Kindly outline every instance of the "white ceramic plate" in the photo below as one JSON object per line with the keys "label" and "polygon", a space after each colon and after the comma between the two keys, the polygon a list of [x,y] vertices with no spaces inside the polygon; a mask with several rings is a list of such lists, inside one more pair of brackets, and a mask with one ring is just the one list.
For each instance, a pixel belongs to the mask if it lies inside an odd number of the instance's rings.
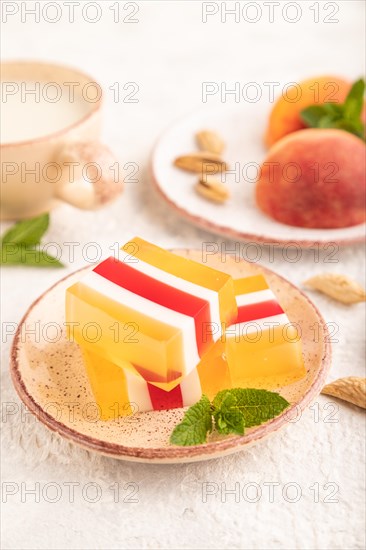
{"label": "white ceramic plate", "polygon": [[[366,224],[340,229],[311,229],[289,226],[275,221],[263,214],[256,206],[254,195],[255,179],[259,166],[266,156],[266,151],[262,141],[270,106],[259,103],[241,103],[233,106],[221,105],[214,109],[207,107],[177,122],[164,133],[158,141],[153,151],[151,162],[152,181],[160,193],[173,208],[191,222],[205,229],[232,239],[239,239],[261,243],[295,243],[303,247],[311,247],[331,242],[340,245],[345,245],[365,241]],[[236,173],[226,175],[226,181],[231,193],[231,199],[224,205],[217,205],[197,195],[193,187],[198,177],[173,166],[174,159],[178,156],[198,150],[194,137],[196,132],[205,129],[213,129],[221,134],[227,145],[223,157],[229,164],[231,170],[236,169]]]}
{"label": "white ceramic plate", "polygon": [[[268,283],[292,322],[298,323],[301,330],[306,376],[295,383],[279,389],[281,393],[292,405],[279,416],[259,426],[248,429],[244,436],[210,437],[208,443],[190,447],[179,447],[169,444],[169,437],[176,424],[182,420],[184,409],[138,413],[132,416],[106,422],[96,418],[94,401],[86,375],[79,347],[66,339],[64,320],[65,289],[80,278],[82,272],[78,271],[61,280],[36,300],[23,317],[14,340],[11,355],[11,373],[14,385],[21,399],[33,414],[48,427],[62,436],[90,450],[120,459],[143,462],[177,463],[205,460],[236,452],[273,434],[285,426],[321,392],[329,368],[331,355],[327,328],[324,320],[310,300],[298,289],[279,275],[256,264],[244,261],[237,262],[231,258],[223,265],[219,254],[208,257],[207,265],[217,269],[223,269],[236,278],[264,272]],[[193,260],[200,261],[201,252],[193,250],[174,251]],[[63,329],[58,333],[49,333],[44,328],[56,325]],[[314,339],[314,323],[319,327],[319,338]],[[40,332],[28,330],[39,323]]]}

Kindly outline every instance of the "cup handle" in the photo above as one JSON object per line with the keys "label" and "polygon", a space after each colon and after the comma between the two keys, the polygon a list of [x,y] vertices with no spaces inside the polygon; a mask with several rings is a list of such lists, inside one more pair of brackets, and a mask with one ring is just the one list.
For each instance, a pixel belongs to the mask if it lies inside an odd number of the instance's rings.
{"label": "cup handle", "polygon": [[[119,174],[118,165],[115,157],[108,147],[98,142],[76,142],[65,146],[58,158],[58,164],[62,167],[63,173],[62,181],[56,190],[56,197],[61,200],[81,209],[90,210],[96,209],[115,199],[123,190],[123,180]],[[117,166],[117,170],[112,169]]]}

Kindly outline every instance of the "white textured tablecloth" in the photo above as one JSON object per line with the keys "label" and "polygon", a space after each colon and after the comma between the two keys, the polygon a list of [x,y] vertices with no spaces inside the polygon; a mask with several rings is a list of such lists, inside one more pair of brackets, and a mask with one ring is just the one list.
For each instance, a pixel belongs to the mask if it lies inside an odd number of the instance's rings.
{"label": "white textured tablecloth", "polygon": [[[2,353],[2,541],[4,549],[116,549],[133,548],[360,549],[365,547],[364,498],[364,412],[321,395],[301,419],[266,441],[227,458],[196,464],[157,466],[129,463],[98,456],[65,442],[23,412],[11,384],[8,371],[9,338],[4,338]],[[203,241],[221,240],[193,227],[169,210],[152,189],[147,174],[148,157],[156,137],[171,121],[200,106],[202,82],[226,82],[228,88],[236,82],[288,82],[319,74],[338,74],[354,79],[362,73],[364,65],[364,2],[356,1],[319,2],[283,2],[276,7],[274,23],[269,22],[269,7],[262,2],[240,2],[240,8],[248,9],[237,24],[229,15],[226,23],[220,21],[221,2],[206,8],[218,12],[202,22],[202,2],[138,2],[137,23],[113,23],[113,2],[98,2],[103,11],[99,23],[83,21],[80,11],[88,2],[75,6],[75,23],[68,23],[66,2],[57,2],[62,11],[60,21],[53,24],[27,15],[25,23],[21,21],[22,9],[34,7],[35,2],[2,2],[20,10],[2,25],[2,57],[42,59],[73,65],[95,76],[106,89],[104,140],[114,149],[122,164],[133,162],[139,164],[138,183],[130,183],[119,201],[97,213],[79,212],[65,205],[54,211],[47,242],[79,241],[74,262],[68,260],[65,247],[63,258],[69,266],[62,271],[6,267],[2,276],[2,323],[18,322],[30,303],[61,276],[83,265],[81,246],[94,240],[107,252],[110,244],[137,233],[167,247],[200,247]],[[326,319],[339,327],[329,380],[348,375],[364,376],[364,306],[343,307],[316,293],[311,296]],[[299,262],[289,263],[278,249],[271,261],[269,248],[262,248],[262,262],[298,284],[313,273],[330,270],[350,275],[362,283],[365,271],[362,246],[352,246],[334,253],[335,263],[329,263],[329,251],[322,251],[317,264],[311,251],[303,252]],[[116,83],[136,82],[138,103],[115,103],[109,87]],[[135,9],[120,1],[122,18]],[[15,403],[19,410],[9,415],[8,403]],[[259,15],[258,5],[263,12],[256,24],[246,21]],[[55,18],[55,8],[50,6],[47,19]],[[318,4],[320,22],[313,22]],[[296,23],[287,22],[297,14],[301,16]],[[214,96],[211,103],[220,107],[220,100]],[[86,16],[94,19],[93,5]],[[324,22],[326,16],[339,22]],[[136,486],[136,496],[128,496]]]}

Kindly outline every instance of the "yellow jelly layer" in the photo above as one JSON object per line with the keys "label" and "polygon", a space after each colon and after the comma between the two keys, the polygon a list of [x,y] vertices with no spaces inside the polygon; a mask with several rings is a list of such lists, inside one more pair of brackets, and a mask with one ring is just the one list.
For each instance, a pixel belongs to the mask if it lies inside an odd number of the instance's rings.
{"label": "yellow jelly layer", "polygon": [[306,373],[303,360],[301,341],[297,336],[297,331],[293,326],[287,325],[264,330],[259,333],[246,335],[239,338],[231,337],[226,337],[225,351],[230,373],[232,387],[277,387],[290,384],[304,377]]}
{"label": "yellow jelly layer", "polygon": [[268,289],[269,287],[263,275],[257,275],[249,277],[234,280],[234,287],[235,295],[237,296],[248,293],[252,292],[256,292]]}
{"label": "yellow jelly layer", "polygon": [[[124,373],[125,369],[133,370],[133,366],[126,362],[122,362],[118,365],[96,353],[94,348],[82,346],[82,353],[88,377],[95,400],[99,408],[101,420],[110,420],[133,414],[135,404],[131,404],[126,377]],[[211,400],[220,391],[231,387],[228,365],[220,352],[223,344],[212,347],[197,367],[202,390]],[[142,384],[146,383],[140,375],[136,372],[136,381]]]}
{"label": "yellow jelly layer", "polygon": [[221,322],[229,324],[235,321],[237,314],[237,308],[234,291],[234,285],[232,277],[227,274],[209,267],[198,262],[181,257],[148,242],[140,238],[136,237],[125,244],[122,249],[129,254],[166,272],[218,293],[220,314]]}
{"label": "yellow jelly layer", "polygon": [[185,371],[183,356],[183,340],[181,331],[160,321],[141,314],[110,299],[80,283],[76,283],[66,291],[66,321],[79,324],[69,328],[69,339],[74,338],[79,345],[91,346],[109,360],[118,365],[124,365],[126,361],[142,368],[146,371],[147,378],[152,383],[159,382],[172,383],[173,387],[178,384]]}
{"label": "yellow jelly layer", "polygon": [[201,360],[197,367],[198,372],[201,384],[202,393],[208,396],[212,400],[219,391],[230,388],[232,387],[230,374],[228,365],[225,359],[224,352],[224,344],[219,340]]}
{"label": "yellow jelly layer", "polygon": [[133,414],[133,410],[129,401],[128,389],[126,379],[124,372],[124,368],[130,369],[129,363],[125,363],[122,368],[102,357],[97,355],[91,351],[84,347],[82,350],[84,362],[94,397],[99,408],[100,416],[101,420],[111,420],[116,419],[120,416],[125,416]]}

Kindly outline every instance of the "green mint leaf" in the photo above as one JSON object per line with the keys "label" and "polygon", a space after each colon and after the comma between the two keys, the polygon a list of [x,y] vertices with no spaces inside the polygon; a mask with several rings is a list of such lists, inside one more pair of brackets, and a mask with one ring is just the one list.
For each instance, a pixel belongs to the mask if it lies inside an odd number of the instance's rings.
{"label": "green mint leaf", "polygon": [[339,118],[334,116],[335,115],[324,115],[320,120],[318,124],[318,128],[333,128],[337,127],[337,124],[339,124],[340,120]]}
{"label": "green mint leaf", "polygon": [[301,119],[308,127],[317,128],[335,128],[344,130],[357,136],[364,140],[364,125],[361,116],[364,106],[364,101],[365,81],[360,79],[352,85],[344,104],[334,103],[326,103],[322,105],[312,105],[302,110],[300,114]]}
{"label": "green mint leaf", "polygon": [[244,434],[245,427],[244,420],[244,416],[238,407],[236,396],[228,390],[224,394],[220,404],[220,407],[214,410],[213,414],[217,431],[221,434],[228,434],[232,433],[240,435]]}
{"label": "green mint leaf", "polygon": [[[214,411],[214,415],[223,408],[226,409],[228,403],[232,413],[236,411],[242,415],[245,428],[259,425],[279,415],[290,404],[282,396],[275,392],[271,392],[266,390],[254,389],[248,389],[236,388],[234,389],[220,391],[216,396],[213,402]],[[233,401],[227,401],[227,396],[228,392],[235,400],[235,405]]]}
{"label": "green mint leaf", "polygon": [[349,93],[348,94],[344,104],[344,115],[346,119],[351,120],[356,120],[360,118],[363,108],[364,103],[365,81],[362,79],[360,79],[354,83]]}
{"label": "green mint leaf", "polygon": [[302,120],[307,126],[312,127],[318,127],[320,121],[327,113],[326,109],[321,105],[313,105],[306,108],[301,111],[300,116]]}
{"label": "green mint leaf", "polygon": [[1,244],[10,243],[16,244],[35,245],[39,244],[41,238],[48,228],[49,224],[49,214],[47,213],[28,220],[20,221],[10,228],[3,236],[1,240]]}
{"label": "green mint leaf", "polygon": [[364,126],[362,122],[360,121],[349,121],[345,119],[344,119],[339,120],[334,122],[332,127],[345,130],[361,138],[365,137],[364,136]]}
{"label": "green mint leaf", "polygon": [[207,437],[207,433],[212,431],[212,414],[210,401],[204,394],[199,401],[187,410],[181,423],[176,426],[170,437],[170,442],[173,444],[183,446],[188,446],[200,444],[206,442]]}
{"label": "green mint leaf", "polygon": [[324,112],[328,115],[332,115],[336,118],[342,117],[344,109],[344,107],[342,104],[334,103],[326,103],[322,106],[324,110]]}
{"label": "green mint leaf", "polygon": [[13,266],[16,265],[25,265],[37,267],[63,267],[63,265],[60,261],[38,247],[36,248],[22,244],[16,244],[12,243],[4,243],[1,248],[1,253],[0,264]]}

